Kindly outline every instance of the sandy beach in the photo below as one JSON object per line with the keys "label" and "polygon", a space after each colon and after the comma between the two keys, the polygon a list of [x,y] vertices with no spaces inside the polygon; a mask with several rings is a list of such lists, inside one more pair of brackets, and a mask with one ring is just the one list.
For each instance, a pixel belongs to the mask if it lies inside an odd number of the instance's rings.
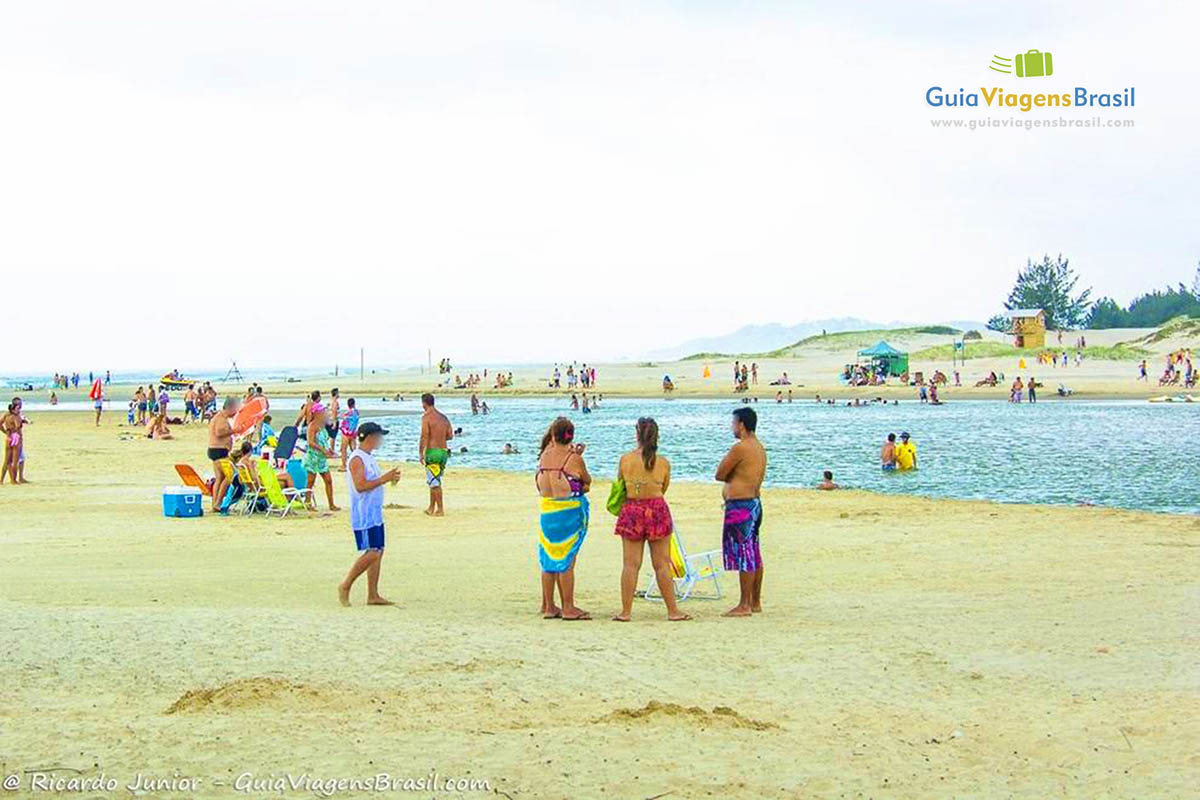
{"label": "sandy beach", "polygon": [[[765,613],[747,621],[720,618],[732,601],[688,601],[691,623],[667,624],[660,606],[639,600],[630,626],[603,621],[618,608],[619,543],[599,502],[578,565],[579,601],[598,621],[568,625],[539,618],[532,479],[494,472],[451,470],[445,520],[424,517],[425,488],[411,464],[387,500],[389,543],[381,587],[399,606],[379,608],[337,606],[335,588],[355,554],[345,512],[328,517],[167,519],[161,515],[160,490],[175,481],[172,463],[200,463],[204,442],[201,426],[174,426],[175,441],[149,441],[108,418],[97,430],[85,413],[34,413],[28,436],[30,485],[0,487],[0,601],[8,629],[0,669],[0,773],[56,769],[55,775],[197,779],[188,797],[231,797],[247,779],[307,775],[322,779],[440,775],[488,780],[491,790],[460,796],[540,797],[1187,797],[1194,791],[1200,722],[1195,665],[1198,518],[1086,508],[1055,508],[769,489],[764,498]],[[693,550],[719,546],[719,485],[679,483],[669,493],[678,523]]]}
{"label": "sandy beach", "polygon": [[[938,369],[948,376],[951,384],[942,390],[941,399],[1007,399],[1009,383],[1019,374],[1024,380],[1033,375],[1042,385],[1041,399],[1052,400],[1060,383],[1079,398],[1144,399],[1183,392],[1200,396],[1196,390],[1157,386],[1165,354],[1179,349],[1200,347],[1195,328],[1182,334],[1157,337],[1156,329],[1118,329],[1068,333],[1062,347],[1071,355],[1069,367],[1040,365],[1032,353],[974,356],[976,344],[967,342],[968,362],[955,364],[948,352],[957,336],[881,331],[849,332],[814,338],[769,355],[717,355],[673,361],[599,363],[597,391],[605,396],[662,397],[662,376],[670,374],[675,386],[673,397],[755,397],[766,400],[791,390],[796,399],[809,399],[817,394],[840,399],[866,398],[911,399],[917,397],[916,387],[901,385],[895,376],[884,386],[849,387],[839,379],[844,366],[857,360],[857,351],[882,339],[913,355],[910,364],[913,375],[920,370],[927,380]],[[337,384],[347,396],[393,399],[397,395],[410,397],[433,388],[446,395],[516,396],[572,393],[566,386],[565,371],[570,362],[562,362],[562,388],[547,388],[555,364],[486,365],[454,364],[450,375],[432,375],[418,367],[352,369],[315,376],[310,372],[287,380],[261,380],[263,387],[272,397],[302,396],[316,388],[324,392]],[[1076,366],[1072,340],[1082,332],[1090,348],[1110,350],[1123,345],[1139,356],[1118,359],[1087,356]],[[732,369],[735,359],[759,365],[759,382],[744,392],[733,392]],[[106,390],[111,412],[123,412],[136,384],[122,381],[118,380]],[[483,373],[486,367],[488,379],[473,389],[456,388],[454,378]],[[61,401],[86,401],[87,386],[56,392]],[[1012,337],[987,330],[982,334],[988,346],[1005,346]],[[503,389],[493,388],[496,372],[513,373],[514,385]],[[976,382],[993,371],[1005,378],[995,387],[975,387]],[[1148,361],[1149,381],[1138,381],[1138,363],[1142,356]],[[50,389],[22,393],[29,401],[46,401]],[[791,385],[770,385],[786,373]],[[960,371],[962,387],[953,386],[954,370]],[[227,385],[216,382],[219,392]],[[1057,347],[1052,337],[1047,346]]]}

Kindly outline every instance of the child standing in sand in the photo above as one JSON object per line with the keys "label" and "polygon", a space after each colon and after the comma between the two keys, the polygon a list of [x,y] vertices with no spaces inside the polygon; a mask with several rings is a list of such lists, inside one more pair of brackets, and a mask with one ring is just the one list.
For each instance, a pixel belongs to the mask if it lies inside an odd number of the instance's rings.
{"label": "child standing in sand", "polygon": [[383,473],[373,454],[388,431],[375,422],[366,422],[359,427],[357,432],[358,446],[348,457],[350,508],[351,525],[359,555],[338,590],[339,603],[344,606],[350,606],[350,591],[355,581],[363,572],[367,572],[368,584],[367,605],[393,605],[378,593],[378,583],[385,542],[385,532],[382,512],[383,508],[384,483],[395,483],[401,478],[398,467]]}
{"label": "child standing in sand", "polygon": [[346,472],[348,453],[354,449],[360,416],[356,406],[356,398],[348,398],[347,403],[347,409],[340,421],[339,425],[341,444],[340,448],[341,460],[340,471]]}

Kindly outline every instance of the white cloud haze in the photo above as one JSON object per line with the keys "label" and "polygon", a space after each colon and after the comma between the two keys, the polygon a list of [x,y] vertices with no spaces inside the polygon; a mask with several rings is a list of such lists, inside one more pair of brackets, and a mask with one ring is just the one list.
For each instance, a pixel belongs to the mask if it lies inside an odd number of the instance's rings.
{"label": "white cloud haze", "polygon": [[[466,363],[621,357],[751,323],[837,316],[935,321],[991,316],[1027,257],[1064,252],[1095,291],[1125,302],[1141,291],[1191,278],[1200,254],[1193,49],[1200,14],[1191,3],[926,4],[560,3],[41,2],[6,5],[0,15],[0,252],[7,338],[0,374],[22,370],[220,367],[233,358],[247,366],[356,364],[361,344],[376,365],[423,362],[427,347]],[[1137,120],[1132,130],[947,130],[930,128],[930,118],[983,115],[928,108],[923,93],[930,86],[1053,91],[1137,89],[1137,107],[1102,114]],[[987,71],[989,57],[1033,47],[1054,52],[1056,76],[1035,88]]]}

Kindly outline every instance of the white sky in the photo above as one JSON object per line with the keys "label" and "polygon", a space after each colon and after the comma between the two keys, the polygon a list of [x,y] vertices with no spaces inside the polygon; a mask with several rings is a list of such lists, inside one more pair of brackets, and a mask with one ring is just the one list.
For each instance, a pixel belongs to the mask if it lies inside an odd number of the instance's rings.
{"label": "white sky", "polygon": [[[1192,278],[1200,254],[1194,40],[1200,21],[1197,3],[879,3],[605,2],[38,2],[4,4],[0,20],[0,264],[4,276],[2,374],[23,370],[221,367],[234,357],[244,366],[356,364],[360,345],[375,365],[423,362],[427,346],[462,363],[617,358],[758,322],[783,322],[842,315],[922,321],[990,317],[1028,256],[1064,252],[1097,292],[1125,302],[1140,291]],[[1098,114],[1136,119],[1135,130],[933,130],[923,93],[930,86],[1051,91],[1137,89],[1137,107]],[[1056,75],[1038,82],[990,73],[989,58],[1032,48],[1053,52]]]}

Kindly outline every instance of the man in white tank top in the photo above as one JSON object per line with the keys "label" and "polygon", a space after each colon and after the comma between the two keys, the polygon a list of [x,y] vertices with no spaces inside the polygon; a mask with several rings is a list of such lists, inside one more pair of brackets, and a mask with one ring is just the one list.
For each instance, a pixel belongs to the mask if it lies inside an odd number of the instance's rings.
{"label": "man in white tank top", "polygon": [[359,426],[357,434],[358,445],[348,458],[350,509],[351,525],[359,555],[342,583],[338,586],[338,599],[342,606],[350,606],[350,591],[356,579],[365,571],[368,579],[367,605],[393,605],[378,593],[378,583],[385,542],[383,515],[384,484],[395,483],[401,478],[398,467],[383,473],[373,455],[388,432],[375,422],[368,422]]}

